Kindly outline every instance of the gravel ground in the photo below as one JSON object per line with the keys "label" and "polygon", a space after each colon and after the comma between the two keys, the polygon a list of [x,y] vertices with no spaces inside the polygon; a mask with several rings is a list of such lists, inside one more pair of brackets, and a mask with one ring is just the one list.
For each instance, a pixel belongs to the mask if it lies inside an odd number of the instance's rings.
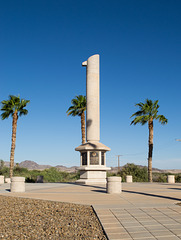
{"label": "gravel ground", "polygon": [[98,239],[105,240],[107,239],[97,218],[91,206],[86,206],[82,205],[48,201],[32,199],[28,199],[13,197],[0,196],[0,239],[22,240],[24,239],[39,240],[50,239],[57,240],[61,239],[63,240],[70,239],[74,240],[85,239],[85,240],[92,239]]}

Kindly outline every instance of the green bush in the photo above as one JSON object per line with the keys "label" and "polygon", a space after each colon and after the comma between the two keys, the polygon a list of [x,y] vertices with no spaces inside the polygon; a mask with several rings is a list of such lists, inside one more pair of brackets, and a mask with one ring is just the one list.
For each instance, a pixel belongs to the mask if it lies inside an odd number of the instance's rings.
{"label": "green bush", "polygon": [[[132,175],[133,179],[133,182],[148,182],[148,174],[147,167],[141,167],[136,165],[132,163],[130,164],[126,164],[122,169],[120,172],[116,173],[107,172],[107,177],[114,176],[121,176],[122,178],[122,182],[125,182],[126,180],[126,175]],[[161,182],[166,183],[168,175],[174,175],[170,173],[152,172],[153,182]],[[181,174],[175,174],[175,182],[177,183],[181,183]]]}
{"label": "green bush", "polygon": [[14,167],[13,174],[15,176],[23,175],[27,175],[29,172],[30,171],[26,168],[19,167],[19,165],[18,165]]}
{"label": "green bush", "polygon": [[41,175],[41,171],[39,170],[28,170],[28,172],[29,173],[25,174],[25,181],[31,183],[35,183],[37,178],[37,176]]}
{"label": "green bush", "polygon": [[6,178],[9,177],[9,168],[4,166],[1,170],[0,168],[0,175],[2,175]]}
{"label": "green bush", "polygon": [[[13,176],[18,176],[25,177],[25,181],[31,183],[35,183],[37,179],[37,176],[43,176],[44,183],[45,182],[73,182],[80,178],[80,174],[79,172],[75,173],[72,173],[62,172],[56,168],[52,167],[53,168],[42,170],[44,171],[36,170],[28,170],[27,168],[23,168],[16,164],[15,168],[14,166]],[[5,177],[9,177],[9,168],[4,166],[4,162],[2,160],[0,163],[0,175],[4,175]]]}
{"label": "green bush", "polygon": [[9,168],[5,166],[4,162],[1,158],[0,161],[0,175],[3,175],[5,177],[9,177]]}
{"label": "green bush", "polygon": [[166,184],[167,180],[167,175],[169,174],[165,173],[157,173],[153,172],[153,182],[165,182]]}
{"label": "green bush", "polygon": [[130,165],[129,163],[127,164],[126,165],[122,167],[121,171],[120,171],[117,173],[115,173],[107,172],[107,177],[112,176],[121,176],[122,178],[122,182],[125,182],[126,180],[126,176],[128,175],[132,175],[134,183],[135,182],[147,182],[148,180],[148,178],[147,167],[141,167],[136,165],[132,163]]}
{"label": "green bush", "polygon": [[[44,182],[73,182],[80,178],[80,172],[72,173],[63,172],[53,167],[49,169],[46,169],[42,171],[38,170],[29,170],[26,168],[22,168],[17,164],[14,168],[14,176],[20,176],[25,177],[25,181],[35,183],[37,178],[39,175],[43,176]],[[107,177],[112,176],[121,176],[122,178],[122,182],[126,182],[126,175],[132,175],[133,177],[133,181],[136,182],[148,182],[148,176],[147,167],[141,167],[131,163],[132,164],[127,164],[123,167],[121,171],[117,173],[113,173],[107,172]],[[153,172],[153,182],[167,182],[167,176],[171,173],[159,173]],[[9,177],[9,168],[5,166],[4,165],[4,161],[0,159],[0,175],[4,175],[6,177],[4,178]],[[181,183],[181,174],[175,174],[175,181],[179,183]]]}
{"label": "green bush", "polygon": [[64,182],[67,178],[68,173],[64,172],[61,172],[57,169],[53,167],[52,168],[43,170],[41,173],[42,177],[43,175],[44,182]]}
{"label": "green bush", "polygon": [[147,182],[148,180],[148,174],[147,167],[141,167],[136,165],[132,163],[130,163],[126,164],[126,165],[122,167],[121,171],[120,171],[117,173],[113,173],[107,172],[107,177],[112,176],[121,176],[122,178],[122,182],[125,182],[126,180],[126,176],[128,175],[132,175],[133,179],[133,182]]}
{"label": "green bush", "polygon": [[117,173],[115,173],[107,172],[107,177],[116,176],[117,176]]}
{"label": "green bush", "polygon": [[175,180],[177,183],[181,183],[181,174],[176,174],[175,176]]}
{"label": "green bush", "polygon": [[153,176],[153,182],[162,182],[166,183],[167,181],[168,174],[169,175],[175,175],[175,182],[177,183],[181,183],[181,174],[164,173],[155,173],[154,171]]}
{"label": "green bush", "polygon": [[29,182],[36,182],[37,176],[39,175],[43,176],[43,181],[46,182],[72,182],[77,180],[78,178],[79,180],[79,173],[69,173],[60,171],[56,168],[52,167],[53,168],[46,169],[42,171],[32,170],[28,172],[31,174],[27,175],[26,181]]}
{"label": "green bush", "polygon": [[148,180],[148,174],[147,167],[140,167],[132,163],[127,163],[129,164],[126,164],[118,174],[119,175],[122,177],[122,182],[125,182],[126,180],[126,176],[128,175],[132,175],[133,179],[133,182],[147,182]]}
{"label": "green bush", "polygon": [[1,170],[4,166],[4,162],[1,158],[0,160],[0,168]]}

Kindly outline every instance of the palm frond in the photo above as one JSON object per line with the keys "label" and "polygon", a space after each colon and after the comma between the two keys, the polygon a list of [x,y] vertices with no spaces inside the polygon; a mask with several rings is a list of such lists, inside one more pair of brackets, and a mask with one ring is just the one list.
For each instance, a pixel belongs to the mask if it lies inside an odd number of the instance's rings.
{"label": "palm frond", "polygon": [[140,116],[144,114],[145,113],[141,110],[138,111],[131,115],[133,116],[129,117],[132,118],[134,116]]}
{"label": "palm frond", "polygon": [[149,116],[138,116],[136,117],[135,117],[131,123],[132,126],[132,124],[135,125],[139,123],[142,125],[143,125],[148,121],[147,118]]}
{"label": "palm frond", "polygon": [[19,111],[19,116],[26,115],[28,114],[28,110],[27,109],[23,109]]}
{"label": "palm frond", "polygon": [[155,118],[158,119],[161,124],[163,124],[163,125],[168,123],[168,119],[163,115],[159,115]]}
{"label": "palm frond", "polygon": [[79,95],[75,96],[75,98],[71,100],[72,107],[71,105],[66,112],[69,117],[69,115],[76,116],[81,116],[81,115],[86,109],[86,97],[82,95]]}
{"label": "palm frond", "polygon": [[2,113],[1,116],[2,121],[3,120],[7,118],[14,113],[11,111],[6,111]]}
{"label": "palm frond", "polygon": [[8,100],[4,100],[1,102],[2,108],[1,106],[1,110],[3,113],[2,112],[1,117],[3,120],[11,115],[12,116],[15,111],[18,112],[18,113],[19,116],[23,115],[27,115],[28,114],[28,110],[24,109],[29,102],[30,102],[29,100],[21,99],[20,100],[20,96],[10,95]]}
{"label": "palm frond", "polygon": [[141,102],[134,105],[137,106],[141,108],[142,108],[144,104]]}
{"label": "palm frond", "polygon": [[158,100],[154,101],[150,100],[151,99],[146,99],[144,103],[141,102],[135,105],[139,107],[139,111],[138,111],[133,114],[132,114],[131,118],[134,117],[136,118],[130,123],[136,125],[138,123],[142,124],[143,125],[147,122],[152,119],[158,119],[161,124],[163,124],[167,123],[167,119],[162,115],[157,115],[158,113],[159,104],[158,106]]}

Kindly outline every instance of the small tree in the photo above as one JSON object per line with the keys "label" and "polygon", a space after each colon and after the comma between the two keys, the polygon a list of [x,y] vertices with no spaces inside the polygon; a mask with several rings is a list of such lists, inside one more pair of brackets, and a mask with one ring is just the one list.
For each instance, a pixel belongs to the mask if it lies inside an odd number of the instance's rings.
{"label": "small tree", "polygon": [[126,165],[122,167],[122,169],[119,173],[122,178],[123,181],[126,181],[126,176],[128,175],[132,175],[134,183],[135,182],[147,182],[148,180],[148,174],[147,167],[144,167],[138,166],[132,163],[127,163]]}
{"label": "small tree", "polygon": [[86,102],[86,97],[82,95],[78,95],[80,96],[76,96],[73,100],[72,98],[71,104],[72,102],[72,106],[70,106],[66,113],[68,114],[66,115],[76,116],[80,116],[81,118],[81,125],[82,139],[82,143],[83,145],[86,141],[85,134],[85,118]]}
{"label": "small tree", "polygon": [[148,143],[149,147],[148,156],[148,178],[149,182],[152,182],[152,162],[153,144],[153,120],[160,120],[158,121],[162,124],[167,124],[168,120],[162,115],[157,115],[159,106],[158,104],[158,100],[154,101],[147,99],[146,98],[145,103],[143,103],[141,102],[135,105],[139,107],[139,111],[135,112],[131,117],[135,117],[131,123],[135,125],[139,123],[142,125],[148,123],[149,133],[149,138]]}
{"label": "small tree", "polygon": [[0,160],[0,169],[4,169],[3,168],[5,165],[4,161],[1,159]]}
{"label": "small tree", "polygon": [[2,106],[1,111],[3,112],[1,115],[2,120],[6,119],[7,118],[11,115],[13,119],[12,124],[12,141],[11,146],[10,165],[10,178],[13,176],[14,160],[15,147],[16,139],[17,121],[20,116],[29,114],[27,109],[25,109],[26,105],[30,102],[29,100],[21,99],[20,100],[20,96],[9,95],[9,100],[4,100],[1,102]]}

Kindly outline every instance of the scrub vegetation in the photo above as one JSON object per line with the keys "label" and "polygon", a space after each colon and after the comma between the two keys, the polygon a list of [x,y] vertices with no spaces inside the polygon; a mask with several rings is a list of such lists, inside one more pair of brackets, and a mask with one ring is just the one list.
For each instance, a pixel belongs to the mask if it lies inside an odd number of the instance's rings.
{"label": "scrub vegetation", "polygon": [[[43,182],[73,182],[80,178],[79,172],[75,173],[69,173],[61,171],[60,172],[57,168],[51,167],[53,168],[46,169],[42,171],[38,170],[29,170],[26,168],[19,167],[18,164],[14,167],[13,173],[14,171],[14,176],[26,177],[25,178],[26,182],[28,182],[35,183],[37,179],[38,176],[43,176]],[[9,168],[3,165],[2,161],[1,160],[0,169],[0,175],[4,175],[5,177],[9,177]]]}
{"label": "scrub vegetation", "polygon": [[[126,180],[126,175],[132,175],[133,179],[133,182],[148,182],[148,171],[147,167],[143,167],[136,165],[132,163],[129,163],[122,167],[121,171],[120,171],[116,173],[108,173],[108,176],[121,176],[122,178],[122,182],[125,182]],[[167,182],[167,176],[170,175],[174,175],[170,173],[164,173],[154,172],[152,173],[153,177],[153,182]],[[175,182],[181,183],[181,173],[177,174],[173,174],[175,175]]]}
{"label": "scrub vegetation", "polygon": [[[21,167],[17,164],[14,168],[13,173],[14,171],[14,176],[20,176],[25,177],[27,183],[28,182],[35,183],[37,179],[38,176],[43,176],[43,181],[46,182],[74,182],[81,177],[80,176],[79,170],[78,172],[70,173],[61,171],[54,167],[48,169],[42,170],[28,170],[27,168],[23,168]],[[147,167],[144,167],[136,165],[132,163],[127,164],[120,169],[122,170],[115,173],[107,172],[107,176],[121,176],[122,178],[122,182],[126,182],[126,175],[132,175],[134,183],[135,182],[148,182],[148,172]],[[165,173],[153,172],[153,182],[167,182],[167,176],[170,175],[174,175],[170,173]],[[9,177],[9,168],[4,165],[4,161],[0,159],[0,175],[4,175],[6,177],[4,178]],[[177,174],[173,174],[175,175],[175,182],[181,183],[181,173]]]}

